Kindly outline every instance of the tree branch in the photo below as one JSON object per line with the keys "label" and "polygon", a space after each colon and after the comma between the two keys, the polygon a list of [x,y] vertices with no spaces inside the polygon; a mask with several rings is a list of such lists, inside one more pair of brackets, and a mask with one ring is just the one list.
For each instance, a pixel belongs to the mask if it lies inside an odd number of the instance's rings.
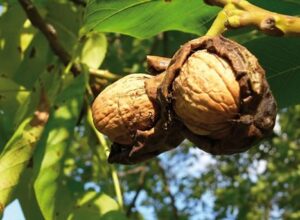
{"label": "tree branch", "polygon": [[124,177],[128,175],[140,173],[144,171],[145,169],[146,171],[146,166],[140,166],[136,167],[132,168],[134,169],[130,169],[126,171],[122,172],[118,172],[118,176],[120,177]]}
{"label": "tree branch", "polygon": [[225,10],[221,10],[214,21],[210,28],[206,34],[208,36],[217,36],[221,34],[227,30],[226,26],[225,25],[227,20],[227,16],[225,12]]}
{"label": "tree branch", "polygon": [[108,80],[116,80],[121,78],[121,76],[119,75],[114,74],[107,70],[103,70],[99,69],[89,68],[89,71],[91,75],[97,76],[101,78],[104,78]]}
{"label": "tree branch", "polygon": [[[71,56],[63,46],[58,38],[56,29],[41,16],[37,9],[33,4],[32,0],[18,0],[21,5],[32,25],[39,29],[46,38],[51,48],[55,55],[59,57],[59,58],[65,66],[69,65],[71,61]],[[90,68],[89,71],[92,75],[97,77],[104,78],[110,80],[115,80],[121,77],[106,70],[101,70]],[[74,76],[76,76],[82,72],[82,68],[77,64],[72,64],[70,69]],[[77,3],[85,1],[76,0]]]}
{"label": "tree branch", "polygon": [[161,165],[159,160],[157,159],[156,161],[163,181],[164,187],[164,189],[170,198],[171,200],[171,205],[173,213],[174,220],[179,220],[178,209],[176,205],[176,201],[175,197],[170,190],[169,184],[169,180],[166,174],[165,170],[162,165]]}
{"label": "tree branch", "polygon": [[223,7],[223,9],[219,14],[212,26],[206,35],[216,35],[226,31],[226,28],[238,28],[248,26],[253,26],[260,30],[266,34],[274,36],[300,36],[300,18],[298,17],[290,16],[269,11],[256,6],[250,3],[246,0],[204,0],[207,4],[216,6]]}
{"label": "tree branch", "polygon": [[[19,4],[20,3],[32,25],[39,29],[47,39],[51,48],[55,55],[57,55],[65,66],[66,66],[70,63],[71,59],[71,55],[65,50],[60,42],[59,42],[55,28],[49,23],[48,24],[40,14],[37,9],[33,4],[31,0],[19,0]],[[76,76],[81,72],[81,68],[79,66],[72,65],[71,70],[74,76]]]}

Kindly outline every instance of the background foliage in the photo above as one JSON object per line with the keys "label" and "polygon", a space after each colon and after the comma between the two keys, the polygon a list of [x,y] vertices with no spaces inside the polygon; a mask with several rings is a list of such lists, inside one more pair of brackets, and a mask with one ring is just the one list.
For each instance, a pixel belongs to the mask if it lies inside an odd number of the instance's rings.
{"label": "background foliage", "polygon": [[[52,24],[62,45],[71,56],[70,65],[65,65],[54,53],[43,34],[31,24],[17,1],[1,1],[0,34],[0,204],[8,197],[10,202],[18,198],[26,219],[214,219],[299,219],[300,181],[300,125],[300,95],[300,74],[300,40],[296,38],[282,38],[268,37],[251,28],[230,31],[225,35],[243,44],[258,57],[267,74],[268,80],[280,106],[279,119],[273,136],[254,147],[246,153],[224,157],[213,157],[195,148],[187,141],[175,150],[143,164],[132,166],[109,165],[106,160],[109,141],[93,127],[89,107],[94,97],[93,93],[97,93],[119,77],[136,72],[146,72],[145,55],[151,54],[171,57],[180,45],[189,40],[206,33],[219,9],[205,5],[201,0],[152,1],[136,0],[118,0],[112,1],[92,0],[87,3],[81,0],[73,1],[33,1],[44,20]],[[251,2],[270,10],[292,15],[300,15],[300,5],[298,1],[288,0],[259,0]],[[48,104],[49,119],[45,125],[35,126],[32,121],[42,104]],[[73,63],[81,65],[81,74],[75,78],[69,69]],[[90,68],[101,70],[91,73]]]}

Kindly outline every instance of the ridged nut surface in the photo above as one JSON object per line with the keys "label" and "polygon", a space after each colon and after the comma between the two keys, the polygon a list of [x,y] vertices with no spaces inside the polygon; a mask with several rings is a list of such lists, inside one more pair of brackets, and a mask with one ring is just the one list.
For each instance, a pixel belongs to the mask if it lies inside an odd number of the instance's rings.
{"label": "ridged nut surface", "polygon": [[146,74],[130,74],[117,81],[109,86],[98,95],[92,106],[93,119],[96,127],[100,132],[108,136],[111,141],[121,144],[127,145],[131,145],[134,139],[134,136],[137,130],[146,130],[153,127],[157,114],[154,105],[146,93],[145,86],[145,80],[149,79],[153,76]]}
{"label": "ridged nut surface", "polygon": [[186,126],[189,129],[194,133],[200,135],[206,135],[215,138],[224,138],[230,131],[229,120],[235,117],[239,110],[240,90],[239,84],[231,67],[223,58],[219,57],[215,54],[210,53],[205,50],[199,50],[191,55],[182,67],[180,72],[173,84],[173,91],[174,103],[173,107],[177,115]]}

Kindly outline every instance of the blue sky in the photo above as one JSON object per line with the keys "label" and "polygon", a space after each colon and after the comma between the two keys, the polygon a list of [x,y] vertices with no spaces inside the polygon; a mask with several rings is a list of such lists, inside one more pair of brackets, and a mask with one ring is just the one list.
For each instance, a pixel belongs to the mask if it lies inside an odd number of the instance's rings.
{"label": "blue sky", "polygon": [[2,220],[25,220],[25,218],[23,214],[19,203],[18,200],[14,200],[12,203],[7,206],[4,212]]}

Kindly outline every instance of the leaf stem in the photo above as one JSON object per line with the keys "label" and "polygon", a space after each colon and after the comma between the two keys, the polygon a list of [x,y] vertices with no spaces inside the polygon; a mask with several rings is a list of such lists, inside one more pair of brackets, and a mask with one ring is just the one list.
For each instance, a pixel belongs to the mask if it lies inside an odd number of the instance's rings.
{"label": "leaf stem", "polygon": [[[110,165],[111,169],[113,184],[114,182],[114,187],[118,203],[121,208],[123,208],[123,200],[122,193],[120,185],[120,183],[115,166],[114,165]],[[101,144],[101,145],[104,149],[107,159],[109,155],[109,147],[108,147],[106,139],[105,140],[104,135],[97,131],[95,131],[98,138]]]}
{"label": "leaf stem", "polygon": [[114,185],[115,190],[118,203],[121,209],[123,209],[123,198],[121,189],[120,184],[119,178],[118,177],[117,172],[114,166],[112,168],[112,177]]}
{"label": "leaf stem", "polygon": [[223,10],[220,12],[212,26],[212,28],[208,31],[207,35],[212,36],[223,32],[228,28],[239,28],[247,26],[253,26],[266,34],[274,36],[300,36],[300,17],[290,16],[273,12],[263,9],[250,3],[246,0],[204,0],[208,4],[223,7]]}
{"label": "leaf stem", "polygon": [[103,78],[110,80],[116,80],[121,78],[121,76],[110,72],[111,71],[98,69],[90,68],[89,67],[89,71],[91,75],[93,75]]}
{"label": "leaf stem", "polygon": [[[111,169],[111,173],[115,191],[117,199],[117,201],[121,209],[123,209],[124,205],[123,204],[123,199],[121,187],[120,183],[115,166],[113,165],[109,165]],[[88,120],[98,139],[101,145],[104,149],[105,155],[106,153],[106,158],[108,158],[109,154],[110,151],[106,140],[103,134],[97,131],[97,130],[93,124],[92,120],[92,116],[91,109],[89,106],[88,111]]]}

